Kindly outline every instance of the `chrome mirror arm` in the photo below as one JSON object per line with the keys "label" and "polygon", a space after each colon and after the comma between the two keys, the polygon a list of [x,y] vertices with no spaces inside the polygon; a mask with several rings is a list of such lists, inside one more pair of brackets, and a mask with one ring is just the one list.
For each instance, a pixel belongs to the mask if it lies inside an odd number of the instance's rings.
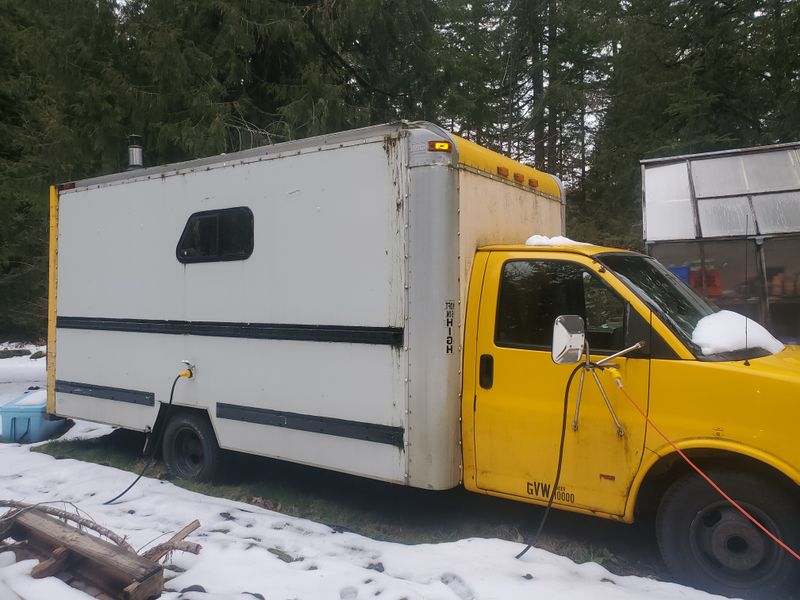
{"label": "chrome mirror arm", "polygon": [[574,417],[572,424],[573,431],[577,431],[579,424],[579,416],[586,371],[590,372],[598,388],[606,406],[614,423],[618,436],[624,437],[624,430],[596,372],[597,367],[612,366],[611,361],[616,358],[624,356],[634,351],[644,347],[645,343],[641,341],[629,347],[602,359],[596,362],[590,361],[590,350],[588,341],[585,341],[584,348],[585,360],[580,374],[578,392]]}
{"label": "chrome mirror arm", "polygon": [[635,344],[629,347],[611,355],[604,358],[594,363],[594,365],[598,366],[602,366],[612,360],[619,357],[624,356],[636,350],[643,348],[645,345],[645,341],[640,341]]}

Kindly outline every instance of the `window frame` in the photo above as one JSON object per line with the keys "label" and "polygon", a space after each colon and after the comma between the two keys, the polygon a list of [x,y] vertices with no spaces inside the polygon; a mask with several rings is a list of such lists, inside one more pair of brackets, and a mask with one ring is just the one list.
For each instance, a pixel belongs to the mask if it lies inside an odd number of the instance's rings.
{"label": "window frame", "polygon": [[[607,282],[581,262],[563,259],[537,258],[509,258],[500,265],[497,291],[495,313],[492,338],[495,347],[550,352],[552,351],[552,339],[549,345],[498,342],[497,338],[503,276],[506,265],[511,262],[525,262],[558,263],[574,265],[596,279],[616,298],[622,303],[625,317],[623,323],[623,339],[627,339],[629,323],[628,311],[635,311],[634,307]],[[613,354],[619,350],[611,350],[591,348],[591,353],[602,356]]]}
{"label": "window frame", "polygon": [[[183,264],[188,264],[214,262],[225,262],[245,260],[252,255],[254,248],[254,216],[252,210],[246,206],[240,206],[218,209],[213,209],[192,213],[187,219],[177,244],[175,252],[177,260]],[[217,238],[216,242],[217,250],[216,254],[199,256],[181,256],[181,249],[185,239],[190,235],[190,227],[195,221],[211,216],[216,217],[216,228]],[[245,251],[225,254],[221,253],[222,244],[220,239],[222,214],[244,213],[249,227],[249,234]]]}

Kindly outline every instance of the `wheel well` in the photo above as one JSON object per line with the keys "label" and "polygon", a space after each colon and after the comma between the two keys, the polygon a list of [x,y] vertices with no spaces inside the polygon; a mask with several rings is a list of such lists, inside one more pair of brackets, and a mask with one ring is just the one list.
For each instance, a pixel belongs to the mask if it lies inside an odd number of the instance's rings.
{"label": "wheel well", "polygon": [[[711,449],[690,449],[683,452],[703,470],[710,468],[721,468],[755,474],[787,490],[800,500],[800,487],[781,472],[771,466],[750,457],[733,452]],[[654,515],[661,499],[669,486],[675,481],[693,469],[676,453],[671,454],[661,458],[647,473],[642,483],[637,497],[635,509],[636,515],[646,517]]]}
{"label": "wheel well", "polygon": [[[192,413],[201,414],[211,425],[214,431],[213,424],[210,418],[208,411],[204,408],[170,405],[161,401],[157,416],[149,436],[148,435],[144,450],[145,457],[152,451],[160,452],[163,439],[163,431],[166,426],[169,417],[179,413]],[[152,448],[158,439],[159,448]]]}

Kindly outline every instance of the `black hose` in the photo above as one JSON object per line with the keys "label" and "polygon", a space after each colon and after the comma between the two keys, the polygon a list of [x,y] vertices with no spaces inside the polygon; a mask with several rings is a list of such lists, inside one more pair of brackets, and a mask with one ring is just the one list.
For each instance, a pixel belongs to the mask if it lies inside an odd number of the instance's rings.
{"label": "black hose", "polygon": [[122,492],[110,500],[103,503],[103,505],[110,505],[123,496],[136,485],[155,461],[156,454],[162,437],[163,432],[166,427],[166,422],[169,416],[169,412],[172,406],[175,387],[182,375],[178,375],[174,380],[172,384],[164,424],[158,432],[158,436],[153,447],[150,458],[134,481]]}
{"label": "black hose", "polygon": [[559,482],[562,468],[567,417],[569,394],[572,382],[576,373],[585,367],[584,362],[575,367],[569,376],[564,395],[561,431],[558,458],[556,473],[552,488],[546,508],[534,537],[526,546],[515,558],[519,559],[527,553],[537,543],[551,509]]}

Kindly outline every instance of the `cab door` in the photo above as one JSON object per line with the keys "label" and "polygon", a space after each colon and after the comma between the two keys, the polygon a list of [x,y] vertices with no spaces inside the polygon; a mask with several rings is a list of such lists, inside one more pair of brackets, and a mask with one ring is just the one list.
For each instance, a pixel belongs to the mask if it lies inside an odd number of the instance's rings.
{"label": "cab door", "polygon": [[[556,365],[551,358],[552,327],[555,318],[565,313],[583,316],[593,361],[625,348],[649,324],[649,315],[641,316],[625,301],[620,283],[604,279],[600,266],[585,257],[560,253],[494,252],[489,256],[481,297],[477,335],[476,369],[479,374],[474,400],[474,439],[477,487],[489,493],[514,496],[539,504],[548,500],[556,473],[565,389],[574,365]],[[562,472],[554,503],[565,508],[586,509],[612,516],[624,515],[628,490],[642,459],[646,424],[605,373],[597,373],[624,432],[621,436],[593,378],[586,373],[577,427],[573,429],[580,372],[574,378],[570,393]],[[648,395],[649,359],[645,356],[616,359],[627,390],[645,407]]]}

